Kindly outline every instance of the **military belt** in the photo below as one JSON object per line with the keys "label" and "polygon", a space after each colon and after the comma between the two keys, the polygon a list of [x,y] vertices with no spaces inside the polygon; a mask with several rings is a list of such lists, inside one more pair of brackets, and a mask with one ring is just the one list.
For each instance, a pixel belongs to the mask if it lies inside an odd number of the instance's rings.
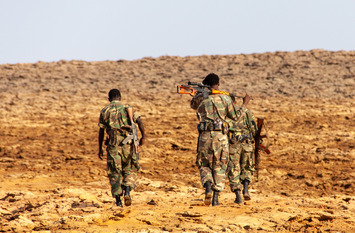
{"label": "military belt", "polygon": [[198,126],[199,131],[222,131],[222,124],[218,122],[201,122]]}
{"label": "military belt", "polygon": [[254,142],[252,136],[251,138],[250,134],[243,134],[236,133],[232,134],[232,136],[231,141],[243,143],[244,142],[248,143],[252,143]]}

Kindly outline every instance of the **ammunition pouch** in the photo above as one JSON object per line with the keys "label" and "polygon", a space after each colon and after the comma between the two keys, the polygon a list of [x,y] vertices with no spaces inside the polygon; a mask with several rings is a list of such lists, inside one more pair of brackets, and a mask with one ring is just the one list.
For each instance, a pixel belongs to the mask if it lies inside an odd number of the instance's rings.
{"label": "ammunition pouch", "polygon": [[199,133],[203,132],[204,131],[222,131],[223,134],[227,134],[228,132],[229,127],[227,122],[223,122],[219,119],[214,120],[216,121],[210,122],[202,122],[197,126]]}
{"label": "ammunition pouch", "polygon": [[253,136],[252,138],[250,134],[244,134],[232,133],[230,137],[230,140],[229,140],[231,144],[234,144],[238,142],[241,143],[245,142],[246,143],[254,143]]}
{"label": "ammunition pouch", "polygon": [[198,128],[199,132],[208,131],[222,131],[222,122],[220,121],[215,121],[213,122],[201,122],[198,126]]}

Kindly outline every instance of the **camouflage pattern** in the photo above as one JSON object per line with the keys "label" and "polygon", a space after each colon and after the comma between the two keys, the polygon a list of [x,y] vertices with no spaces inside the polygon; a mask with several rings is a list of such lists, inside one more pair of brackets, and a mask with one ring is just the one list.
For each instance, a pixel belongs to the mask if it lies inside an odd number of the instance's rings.
{"label": "camouflage pattern", "polygon": [[227,167],[229,150],[228,145],[228,136],[224,134],[220,131],[205,131],[200,134],[199,139],[199,152],[197,156],[196,163],[199,168],[200,175],[202,184],[203,185],[208,181],[210,181],[214,190],[219,191],[223,191],[225,184],[225,175]]}
{"label": "camouflage pattern", "polygon": [[240,154],[241,156],[239,144],[242,144],[238,142],[238,143],[233,144],[229,144],[229,160],[227,170],[227,175],[229,182],[231,191],[233,192],[237,190],[241,190],[242,187],[240,179]]}
{"label": "camouflage pattern", "polygon": [[[114,128],[119,129],[123,126],[128,125],[130,125],[129,119],[127,113],[125,109],[127,107],[131,107],[128,105],[123,105],[120,101],[116,100],[112,100],[110,104],[103,108],[100,113],[99,126],[100,128],[104,128],[107,131]],[[141,116],[135,112],[133,113],[133,117],[134,123]]]}
{"label": "camouflage pattern", "polygon": [[197,107],[198,109],[200,103],[204,100],[203,94],[199,92],[192,98],[192,99],[190,103],[190,107],[195,110],[197,110]]}
{"label": "camouflage pattern", "polygon": [[[227,119],[228,122],[230,126],[229,130],[234,133],[240,135],[249,135],[253,137],[255,136],[257,129],[257,127],[255,119],[253,115],[249,109],[244,108],[245,111],[241,111],[241,114],[238,121],[234,121],[230,119]],[[242,109],[242,107],[239,108]]]}
{"label": "camouflage pattern", "polygon": [[[204,131],[200,133],[199,138],[198,153],[196,163],[199,169],[202,185],[204,185],[207,181],[211,181],[213,190],[219,191],[223,191],[225,184],[225,177],[228,161],[229,150],[228,139],[228,135],[223,133],[222,131],[215,131]],[[232,119],[236,121],[238,120],[241,114],[241,110],[236,111],[229,96],[223,95],[211,95],[206,99],[200,100],[200,104],[197,104],[197,115],[200,123],[210,124],[219,119],[224,122],[228,118]]]}
{"label": "camouflage pattern", "polygon": [[239,143],[241,144],[239,148],[240,156],[240,166],[241,168],[240,179],[242,183],[245,180],[249,180],[251,184],[252,180],[252,177],[255,170],[254,165],[254,157],[253,159],[254,151],[254,142],[250,143],[244,142],[243,143]]}
{"label": "camouflage pattern", "polygon": [[[122,128],[124,126],[130,125],[129,118],[126,111],[126,107],[129,107],[129,105],[125,106],[121,102],[117,100],[112,100],[110,104],[103,108],[100,113],[99,127],[106,129],[107,134],[111,129],[118,129],[117,138],[117,145],[107,146],[106,150],[107,152],[107,172],[108,176],[111,186],[111,191],[113,198],[117,195],[122,195],[122,186],[129,186],[133,190],[136,186],[135,184],[137,176],[137,168],[133,165],[137,157],[134,151],[134,147],[133,143],[123,145],[122,142],[127,135],[128,131]],[[134,112],[133,115],[133,121],[135,122],[141,116]]]}
{"label": "camouflage pattern", "polygon": [[[243,180],[249,180],[251,183],[254,170],[255,172],[253,159],[254,151],[254,137],[257,130],[257,126],[253,114],[246,108],[245,111],[241,113],[240,119],[237,121],[233,121],[229,120],[230,129],[230,142],[229,151],[230,149],[228,169],[227,175],[229,180],[231,191],[235,192],[234,191],[238,189],[241,189],[242,185],[241,184]],[[244,139],[241,141],[236,140],[242,135]]]}
{"label": "camouflage pattern", "polygon": [[122,195],[122,186],[129,186],[132,190],[135,188],[136,184],[137,173],[138,173],[137,169],[134,165],[132,156],[134,156],[133,147],[132,145],[124,145],[118,146],[113,147],[109,146],[106,148],[107,154],[107,170],[108,176],[111,186],[111,191],[113,198],[117,195]]}
{"label": "camouflage pattern", "polygon": [[198,119],[199,117],[200,122],[212,122],[218,118],[222,118],[222,120],[225,120],[229,118],[235,121],[238,121],[240,117],[242,110],[242,109],[235,110],[234,106],[230,97],[226,95],[210,95],[209,98],[202,100],[197,109]]}
{"label": "camouflage pattern", "polygon": [[233,144],[230,143],[229,150],[229,160],[227,172],[227,175],[229,182],[232,193],[238,189],[241,190],[242,186],[241,184],[243,180],[249,180],[251,183],[254,170],[253,154],[254,150],[254,144],[250,142],[236,142]]}

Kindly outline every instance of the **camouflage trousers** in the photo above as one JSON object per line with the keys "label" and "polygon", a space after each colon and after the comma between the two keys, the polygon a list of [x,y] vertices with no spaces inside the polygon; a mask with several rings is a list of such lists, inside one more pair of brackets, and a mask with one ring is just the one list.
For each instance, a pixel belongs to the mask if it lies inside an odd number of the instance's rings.
{"label": "camouflage trousers", "polygon": [[113,198],[117,195],[122,195],[123,191],[122,190],[122,186],[130,186],[131,190],[135,189],[138,170],[134,164],[136,157],[133,149],[133,145],[128,144],[126,145],[113,146],[108,146],[106,150],[107,150],[107,172],[111,187],[111,191]]}
{"label": "camouflage trousers", "polygon": [[211,182],[213,190],[219,191],[223,191],[225,184],[226,172],[228,161],[229,148],[228,143],[228,137],[220,131],[205,131],[200,134],[199,138],[198,153],[196,163],[199,169],[202,185],[209,181]]}
{"label": "camouflage trousers", "polygon": [[229,160],[227,172],[227,175],[232,193],[238,189],[241,190],[242,186],[242,181],[247,180],[252,181],[252,177],[254,170],[253,158],[254,152],[254,143],[238,142],[233,143],[235,144],[230,144],[229,149]]}

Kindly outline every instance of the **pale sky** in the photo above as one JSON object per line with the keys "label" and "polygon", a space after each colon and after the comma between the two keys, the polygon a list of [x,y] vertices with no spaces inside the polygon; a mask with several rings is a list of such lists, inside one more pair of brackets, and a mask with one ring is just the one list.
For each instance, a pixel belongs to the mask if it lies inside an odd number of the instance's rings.
{"label": "pale sky", "polygon": [[174,56],[189,56],[261,53],[266,52],[322,49],[334,51],[343,50],[355,50],[355,0],[163,0],[0,0],[0,64],[13,63],[33,63],[39,61],[49,62],[63,60],[74,60],[97,61],[126,59],[133,60],[145,57]]}

